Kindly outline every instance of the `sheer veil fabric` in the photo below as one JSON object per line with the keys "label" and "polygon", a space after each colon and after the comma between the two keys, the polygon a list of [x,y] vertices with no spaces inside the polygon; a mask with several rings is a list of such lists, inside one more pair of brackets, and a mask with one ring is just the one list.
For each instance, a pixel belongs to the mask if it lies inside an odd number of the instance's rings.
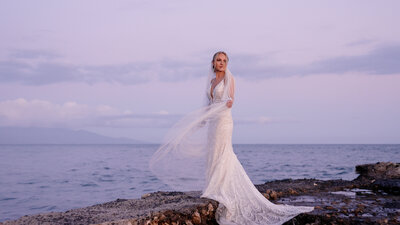
{"label": "sheer veil fabric", "polygon": [[233,87],[233,76],[227,67],[224,79],[215,86],[211,94],[211,80],[216,76],[211,68],[207,80],[205,102],[204,106],[186,115],[169,130],[158,150],[152,156],[149,163],[150,170],[161,180],[177,191],[188,191],[201,190],[201,197],[208,198],[218,201],[219,205],[216,214],[216,219],[219,224],[281,224],[301,213],[313,211],[314,207],[285,205],[274,204],[269,201],[256,189],[233,151],[232,140],[233,123],[231,109],[227,107],[226,103],[231,97]]}

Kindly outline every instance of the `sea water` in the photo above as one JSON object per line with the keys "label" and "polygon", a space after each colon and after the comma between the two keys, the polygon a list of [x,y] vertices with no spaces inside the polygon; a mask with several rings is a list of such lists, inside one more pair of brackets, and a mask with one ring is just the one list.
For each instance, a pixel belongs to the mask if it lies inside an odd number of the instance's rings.
{"label": "sea water", "polygon": [[[0,145],[0,221],[16,219],[22,216],[45,212],[64,211],[70,209],[83,207],[114,200],[118,198],[140,198],[141,194],[162,190],[170,190],[167,186],[158,180],[148,169],[148,160],[159,145]],[[321,144],[309,145],[262,144],[260,145],[233,145],[234,150],[253,183],[260,184],[272,180],[290,178],[342,179],[349,180],[356,178],[355,165],[383,161],[400,162],[400,145],[325,145]]]}

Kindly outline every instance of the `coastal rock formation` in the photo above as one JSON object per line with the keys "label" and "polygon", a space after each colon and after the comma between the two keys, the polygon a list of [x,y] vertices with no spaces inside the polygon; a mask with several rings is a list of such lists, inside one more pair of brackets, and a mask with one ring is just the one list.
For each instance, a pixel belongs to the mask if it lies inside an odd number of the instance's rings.
{"label": "coastal rock formation", "polygon": [[[374,164],[356,165],[356,170],[359,176],[351,181],[338,179],[338,180],[296,179],[297,180],[287,179],[268,182],[256,186],[259,191],[272,202],[280,204],[315,206],[315,210],[309,213],[299,215],[286,223],[287,225],[302,224],[400,224],[400,203],[399,188],[400,178],[399,163],[379,162]],[[217,224],[214,218],[218,202],[200,197],[200,192],[155,192],[143,195],[141,199],[118,199],[114,201],[78,209],[69,210],[64,212],[54,212],[25,216],[13,221],[7,221],[0,224],[91,224],[112,225],[155,224],[186,224],[190,225],[201,224]]]}
{"label": "coastal rock formation", "polygon": [[63,212],[54,212],[31,215],[21,217],[17,220],[9,221],[0,224],[10,225],[13,224],[28,224],[32,225],[41,224],[101,224],[105,225],[118,224],[172,224],[176,223],[183,224],[190,224],[189,221],[193,224],[213,224],[215,215],[214,215],[218,202],[207,199],[199,198],[200,192],[156,192],[143,195],[141,199],[118,199],[113,201],[82,208],[74,209]]}
{"label": "coastal rock formation", "polygon": [[372,181],[378,179],[400,179],[400,164],[398,163],[386,162],[379,162],[375,164],[369,164],[357,165],[356,168],[356,172],[360,175],[354,180],[368,181]]}
{"label": "coastal rock formation", "polygon": [[360,165],[356,166],[356,172],[360,174],[355,180],[360,181],[363,185],[363,187],[377,191],[378,190],[383,190],[384,192],[399,195],[400,191],[400,163],[383,162],[379,162],[375,164],[368,164]]}

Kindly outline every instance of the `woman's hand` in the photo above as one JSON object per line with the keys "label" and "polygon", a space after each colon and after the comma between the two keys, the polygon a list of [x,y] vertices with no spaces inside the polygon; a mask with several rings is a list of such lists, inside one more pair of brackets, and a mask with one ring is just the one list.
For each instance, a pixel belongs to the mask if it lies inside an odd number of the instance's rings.
{"label": "woman's hand", "polygon": [[232,100],[228,100],[226,104],[227,107],[230,108],[232,107],[233,103],[233,101]]}

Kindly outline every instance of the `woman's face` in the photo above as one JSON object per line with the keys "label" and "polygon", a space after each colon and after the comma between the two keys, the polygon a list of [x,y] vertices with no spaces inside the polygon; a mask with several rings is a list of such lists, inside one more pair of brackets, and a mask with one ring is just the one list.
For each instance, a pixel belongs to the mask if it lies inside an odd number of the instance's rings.
{"label": "woman's face", "polygon": [[213,63],[214,67],[214,71],[217,72],[224,72],[226,70],[227,62],[227,57],[223,54],[221,53],[217,55]]}

